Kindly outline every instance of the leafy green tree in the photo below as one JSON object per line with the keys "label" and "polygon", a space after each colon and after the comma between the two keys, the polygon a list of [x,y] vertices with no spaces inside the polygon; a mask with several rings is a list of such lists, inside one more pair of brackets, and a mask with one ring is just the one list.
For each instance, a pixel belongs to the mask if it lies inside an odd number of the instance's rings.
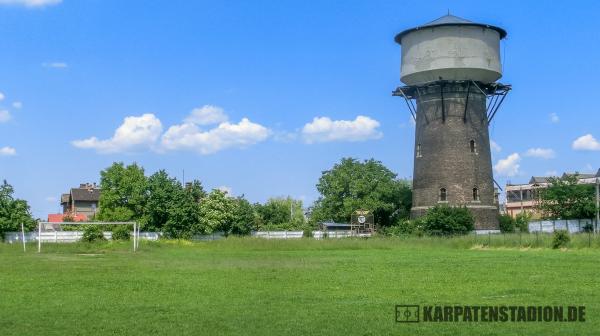
{"label": "leafy green tree", "polygon": [[445,205],[432,207],[427,211],[426,215],[421,218],[425,231],[430,234],[441,234],[445,235],[462,234],[468,233],[474,229],[474,219],[469,210],[465,207],[452,207]]}
{"label": "leafy green tree", "polygon": [[143,218],[147,196],[147,179],[144,173],[144,169],[135,163],[126,166],[121,162],[112,165],[101,172],[100,186],[102,189],[99,205],[98,219],[104,221],[119,221],[140,220]]}
{"label": "leafy green tree", "polygon": [[256,205],[260,226],[263,229],[268,229],[272,230],[277,229],[301,229],[304,227],[305,223],[303,204],[301,200],[296,200],[290,197],[284,198],[271,198],[263,205]]}
{"label": "leafy green tree", "polygon": [[354,211],[358,209],[366,209],[373,212],[376,224],[382,226],[388,226],[397,221],[407,218],[410,211],[412,196],[410,185],[407,181],[398,179],[396,174],[391,171],[380,162],[372,159],[361,162],[352,158],[343,158],[340,163],[335,164],[332,169],[323,172],[317,185],[317,189],[321,195],[315,203],[311,217],[312,221],[331,220],[339,222],[347,222]]}
{"label": "leafy green tree", "polygon": [[167,213],[167,219],[162,231],[169,237],[174,238],[190,238],[197,234],[206,233],[206,229],[201,226],[201,211],[200,204],[201,200],[206,194],[201,184],[198,180],[194,180],[183,189],[179,189],[175,198],[169,207]]}
{"label": "leafy green tree", "polygon": [[252,204],[246,200],[243,196],[234,199],[234,215],[231,224],[228,228],[227,234],[244,235],[250,234],[250,233],[255,227],[256,217],[256,213],[254,208]]}
{"label": "leafy green tree", "polygon": [[542,216],[547,219],[575,219],[592,218],[595,214],[595,189],[593,185],[589,184],[582,184],[578,183],[578,174],[564,176],[561,178],[549,178],[550,185],[547,188],[539,189],[539,194],[540,200],[538,206],[542,213]]}
{"label": "leafy green tree", "polygon": [[17,231],[21,231],[21,223],[23,223],[26,229],[30,230],[36,227],[36,222],[31,215],[29,206],[25,200],[17,199],[14,198],[14,189],[5,179],[0,187],[0,237],[4,232]]}
{"label": "leafy green tree", "polygon": [[228,197],[226,193],[217,189],[213,189],[200,203],[200,213],[199,228],[195,230],[198,233],[211,233],[221,231],[226,233],[230,232],[230,226],[235,218],[235,205],[234,200]]}
{"label": "leafy green tree", "polygon": [[164,170],[160,170],[149,177],[147,181],[147,199],[145,202],[144,221],[144,229],[151,231],[162,231],[163,227],[167,222],[170,214],[173,207],[177,207],[182,202],[186,200],[182,198],[183,188],[175,178],[171,178]]}

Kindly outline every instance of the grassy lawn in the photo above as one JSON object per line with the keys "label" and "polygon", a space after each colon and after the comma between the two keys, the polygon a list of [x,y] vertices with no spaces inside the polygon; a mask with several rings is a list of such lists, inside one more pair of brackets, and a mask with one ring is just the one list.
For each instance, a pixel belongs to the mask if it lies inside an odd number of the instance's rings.
{"label": "grassy lawn", "polygon": [[[473,247],[469,241],[384,239],[356,240],[305,240],[271,241],[247,238],[198,243],[180,242],[142,243],[139,253],[130,253],[130,243],[44,245],[43,254],[37,254],[32,244],[24,254],[20,245],[0,244],[0,335],[223,335],[508,335],[592,335],[600,331],[600,249],[581,248],[565,250]],[[586,322],[568,323],[561,322],[429,323],[404,324],[395,322],[395,304],[463,305],[586,305]]]}

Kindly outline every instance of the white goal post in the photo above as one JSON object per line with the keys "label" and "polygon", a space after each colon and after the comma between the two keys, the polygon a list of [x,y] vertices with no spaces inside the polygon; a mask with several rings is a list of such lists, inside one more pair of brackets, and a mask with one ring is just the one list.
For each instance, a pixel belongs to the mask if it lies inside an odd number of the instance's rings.
{"label": "white goal post", "polygon": [[[58,243],[58,232],[70,232],[68,231],[62,231],[61,227],[65,225],[133,225],[133,252],[137,251],[139,244],[140,226],[135,222],[46,222],[38,221],[38,253],[42,252],[41,251],[42,240],[43,235],[42,232],[54,232],[54,241]],[[75,231],[69,231],[72,232],[77,232]]]}

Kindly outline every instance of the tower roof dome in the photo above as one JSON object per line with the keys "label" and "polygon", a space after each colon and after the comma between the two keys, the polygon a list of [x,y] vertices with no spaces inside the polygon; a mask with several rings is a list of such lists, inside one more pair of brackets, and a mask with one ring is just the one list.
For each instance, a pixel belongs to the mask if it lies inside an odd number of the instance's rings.
{"label": "tower roof dome", "polygon": [[395,36],[395,41],[399,44],[401,44],[401,41],[404,36],[409,33],[420,29],[427,28],[443,26],[478,26],[487,28],[492,29],[498,32],[501,40],[507,36],[507,32],[502,28],[486,24],[479,23],[473,22],[463,18],[449,14],[447,14],[435,20],[420,26],[408,29],[401,32]]}

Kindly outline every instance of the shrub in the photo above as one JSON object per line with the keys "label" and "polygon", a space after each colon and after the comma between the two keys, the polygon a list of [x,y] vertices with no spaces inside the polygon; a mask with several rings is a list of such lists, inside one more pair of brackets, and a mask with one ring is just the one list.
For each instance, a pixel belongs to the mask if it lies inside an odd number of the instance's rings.
{"label": "shrub", "polygon": [[305,227],[303,231],[303,237],[306,238],[313,238],[313,235],[312,228],[308,227]]}
{"label": "shrub", "polygon": [[594,231],[594,227],[593,224],[589,223],[588,223],[584,225],[582,229],[584,233],[590,233]]}
{"label": "shrub", "polygon": [[409,220],[408,219],[399,221],[396,225],[388,227],[382,228],[381,232],[383,235],[394,236],[410,235],[414,235],[423,236],[423,225],[422,221],[418,219],[414,220]]}
{"label": "shrub", "polygon": [[105,239],[103,235],[103,232],[100,226],[96,225],[89,225],[84,227],[84,233],[83,231],[82,241],[87,242],[101,241]]}
{"label": "shrub", "polygon": [[529,222],[531,218],[532,217],[530,213],[525,211],[516,215],[515,222],[516,227],[519,228],[520,232],[529,232],[528,228]]}
{"label": "shrub", "polygon": [[117,225],[112,231],[112,239],[115,240],[129,240],[130,238],[130,231],[128,225]]}
{"label": "shrub", "polygon": [[567,247],[566,246],[570,241],[570,237],[567,231],[565,230],[558,230],[554,232],[552,243],[552,248],[556,249],[563,247]]}
{"label": "shrub", "polygon": [[474,230],[474,220],[472,215],[466,207],[451,207],[444,205],[430,208],[422,219],[424,229],[427,233],[432,234],[452,235],[455,234],[466,234]]}
{"label": "shrub", "polygon": [[501,214],[503,215],[499,215],[499,228],[501,232],[506,233],[514,232],[515,230],[515,221],[511,216],[506,214]]}

